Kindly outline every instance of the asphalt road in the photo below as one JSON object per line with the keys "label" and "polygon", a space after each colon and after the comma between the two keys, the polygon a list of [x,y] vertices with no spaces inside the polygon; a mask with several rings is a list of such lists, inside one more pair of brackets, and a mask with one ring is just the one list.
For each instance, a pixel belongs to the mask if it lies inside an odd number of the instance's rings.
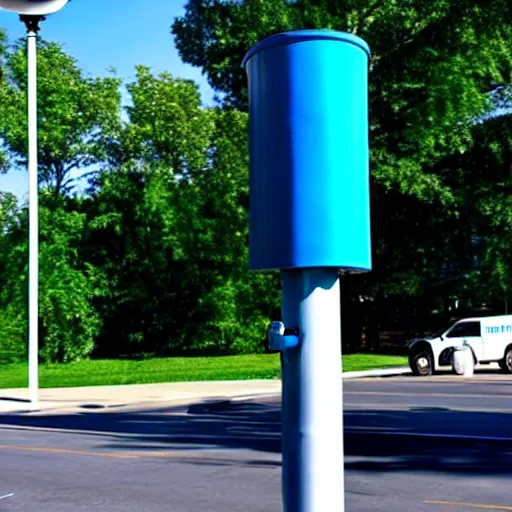
{"label": "asphalt road", "polygon": [[[187,408],[130,411],[86,410],[81,415],[23,416],[0,416],[0,511],[49,512],[93,510],[124,511],[223,512],[227,511],[268,512],[281,510],[280,481],[280,401],[268,400]],[[479,377],[467,382],[459,378],[403,378],[345,381],[346,512],[376,512],[512,510],[510,479],[512,471],[512,377],[482,381]]]}

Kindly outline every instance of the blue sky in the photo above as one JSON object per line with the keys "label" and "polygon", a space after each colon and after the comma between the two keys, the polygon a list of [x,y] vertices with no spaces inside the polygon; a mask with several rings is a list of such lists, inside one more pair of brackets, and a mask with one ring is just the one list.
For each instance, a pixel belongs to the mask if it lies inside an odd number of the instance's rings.
{"label": "blue sky", "polygon": [[[192,79],[200,85],[204,103],[212,102],[213,94],[200,70],[192,67],[181,62],[170,31],[173,19],[184,12],[185,0],[71,0],[69,4],[60,12],[48,17],[42,25],[41,35],[46,39],[63,44],[67,52],[77,58],[81,67],[92,76],[102,76],[107,74],[108,68],[114,67],[121,78],[129,82],[134,76],[135,65],[140,64],[149,66],[156,72],[168,71],[177,77]],[[0,176],[0,191],[14,192],[20,198],[26,194],[28,183],[27,172],[17,171]],[[0,27],[6,29],[10,38],[24,37],[25,30],[17,15],[0,10]]]}

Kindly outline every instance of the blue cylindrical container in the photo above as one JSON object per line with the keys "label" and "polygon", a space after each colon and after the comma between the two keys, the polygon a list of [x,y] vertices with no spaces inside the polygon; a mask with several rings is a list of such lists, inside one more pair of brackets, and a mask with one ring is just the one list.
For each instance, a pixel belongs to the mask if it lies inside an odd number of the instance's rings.
{"label": "blue cylindrical container", "polygon": [[331,31],[296,31],[273,36],[257,44],[249,51],[244,60],[249,82],[251,168],[250,177],[250,263],[252,269],[273,269],[323,267],[334,267],[357,271],[371,270],[368,119],[368,70],[369,48],[363,40],[350,34]]}

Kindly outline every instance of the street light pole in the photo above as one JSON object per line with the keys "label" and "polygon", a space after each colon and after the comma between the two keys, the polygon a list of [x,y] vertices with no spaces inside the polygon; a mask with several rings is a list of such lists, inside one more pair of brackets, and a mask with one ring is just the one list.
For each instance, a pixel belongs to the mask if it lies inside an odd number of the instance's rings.
{"label": "street light pole", "polygon": [[38,359],[39,340],[38,335],[39,299],[38,295],[39,287],[39,226],[38,203],[38,176],[37,113],[37,37],[40,22],[44,20],[45,16],[20,15],[21,20],[27,28],[28,97],[28,165],[29,187],[29,251],[28,340],[29,386],[29,400],[35,405],[38,401],[39,390]]}
{"label": "street light pole", "polygon": [[33,405],[37,404],[39,396],[38,353],[39,347],[38,331],[39,311],[39,234],[38,187],[37,102],[37,37],[41,21],[45,20],[45,16],[59,12],[70,0],[0,0],[0,9],[19,14],[21,21],[25,24],[27,31],[27,71],[28,85],[27,96],[28,118],[28,165],[29,187],[29,263],[28,352],[29,374],[29,398]]}

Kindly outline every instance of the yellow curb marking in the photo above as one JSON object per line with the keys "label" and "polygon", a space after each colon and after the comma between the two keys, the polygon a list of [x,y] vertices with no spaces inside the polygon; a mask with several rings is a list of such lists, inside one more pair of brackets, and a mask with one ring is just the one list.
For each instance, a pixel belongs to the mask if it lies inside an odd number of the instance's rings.
{"label": "yellow curb marking", "polygon": [[171,458],[185,460],[189,460],[194,459],[223,461],[224,459],[213,456],[213,459],[207,451],[145,451],[143,450],[135,451],[129,454],[110,452],[95,452],[78,450],[51,448],[39,447],[20,445],[0,445],[0,450],[22,451],[44,453],[70,455],[77,455],[121,459],[165,458]]}
{"label": "yellow curb marking", "polygon": [[458,507],[473,508],[485,510],[512,511],[512,506],[502,505],[485,504],[469,503],[448,501],[426,500],[425,499],[424,503],[434,505],[442,505],[450,507]]}
{"label": "yellow curb marking", "polygon": [[95,456],[108,458],[125,459],[135,459],[140,458],[135,455],[115,453],[105,453],[97,452],[97,453],[85,451],[64,449],[38,447],[28,446],[0,445],[0,450],[24,451],[45,453],[60,454],[78,455]]}

